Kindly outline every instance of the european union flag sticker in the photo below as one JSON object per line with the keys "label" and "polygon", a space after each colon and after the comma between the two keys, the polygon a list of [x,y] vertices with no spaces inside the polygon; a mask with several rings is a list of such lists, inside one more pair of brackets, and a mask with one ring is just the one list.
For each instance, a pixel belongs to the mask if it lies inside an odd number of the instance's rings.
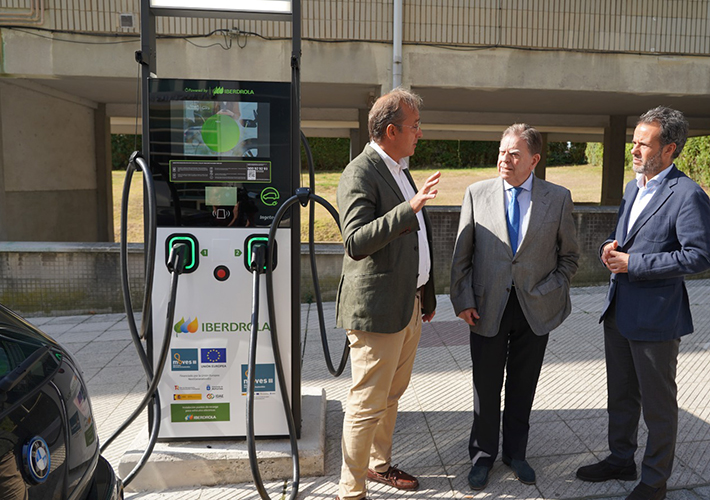
{"label": "european union flag sticker", "polygon": [[226,363],[226,348],[201,348],[201,360],[202,364],[219,363]]}

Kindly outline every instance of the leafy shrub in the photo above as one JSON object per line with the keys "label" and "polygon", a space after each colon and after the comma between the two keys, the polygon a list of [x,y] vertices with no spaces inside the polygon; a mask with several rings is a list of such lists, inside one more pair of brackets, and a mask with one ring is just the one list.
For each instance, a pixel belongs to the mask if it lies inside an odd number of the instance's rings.
{"label": "leafy shrub", "polygon": [[689,138],[681,154],[675,161],[678,168],[700,184],[706,187],[710,186],[710,136],[703,136],[699,137],[693,137]]}
{"label": "leafy shrub", "polygon": [[585,157],[586,143],[572,142],[548,142],[547,161],[547,166],[564,165],[570,165],[585,164]]}
{"label": "leafy shrub", "polygon": [[[308,141],[313,156],[314,168],[315,172],[342,171],[349,161],[350,155],[350,140],[347,138],[328,138],[310,137]],[[301,167],[303,171],[308,171],[308,167],[305,148],[301,145]]]}
{"label": "leafy shrub", "polygon": [[112,170],[126,170],[130,156],[133,152],[142,148],[142,135],[137,136],[132,134],[111,134],[111,141]]}

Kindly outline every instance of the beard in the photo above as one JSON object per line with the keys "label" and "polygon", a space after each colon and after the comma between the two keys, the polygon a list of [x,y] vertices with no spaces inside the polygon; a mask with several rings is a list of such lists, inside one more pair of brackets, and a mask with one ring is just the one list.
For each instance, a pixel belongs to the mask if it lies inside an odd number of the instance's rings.
{"label": "beard", "polygon": [[649,179],[653,177],[663,169],[661,154],[662,150],[659,149],[658,153],[644,162],[638,167],[632,163],[632,167],[633,171],[637,174],[643,174]]}

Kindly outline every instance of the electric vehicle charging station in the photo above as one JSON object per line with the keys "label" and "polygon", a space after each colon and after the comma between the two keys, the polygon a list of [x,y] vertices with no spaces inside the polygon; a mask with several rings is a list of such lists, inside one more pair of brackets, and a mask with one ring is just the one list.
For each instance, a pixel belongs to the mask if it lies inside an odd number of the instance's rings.
{"label": "electric vehicle charging station", "polygon": [[[169,357],[159,385],[162,406],[159,438],[245,437],[247,377],[250,332],[252,259],[257,246],[266,244],[269,228],[281,201],[289,198],[294,188],[291,154],[290,113],[290,83],[151,79],[149,83],[150,165],[155,185],[157,212],[156,261],[152,301],[154,312],[167,310],[171,277],[167,265],[170,251],[176,243],[187,244],[187,257],[175,308],[175,324],[166,329],[164,314],[153,313],[150,343],[161,346],[164,331],[172,331]],[[299,263],[300,255],[300,229],[297,216],[290,215],[278,230],[272,265],[277,316],[268,320],[266,290],[262,288],[256,371],[255,406],[255,435],[260,436],[288,436],[269,335],[270,321],[277,323],[281,358],[296,423],[299,419],[300,369],[298,350],[300,331]],[[155,364],[160,353],[152,349]]]}
{"label": "electric vehicle charging station", "polygon": [[[135,151],[127,168],[123,194],[121,228],[122,286],[130,331],[149,384],[142,402],[102,446],[102,451],[134,421],[148,404],[150,435],[142,453],[123,481],[127,486],[149,460],[157,441],[246,438],[251,477],[262,499],[269,499],[258,468],[255,438],[289,436],[292,468],[291,500],[297,497],[300,472],[297,438],[301,435],[300,310],[300,212],[291,208],[299,202],[305,208],[310,200],[324,206],[339,224],[337,211],[309,188],[297,188],[300,171],[300,138],[304,145],[314,186],[311,150],[300,130],[300,0],[141,0],[141,51],[135,57],[141,67],[143,155]],[[227,16],[292,21],[291,82],[264,82],[245,80],[160,79],[156,76],[155,15],[215,17],[216,12]],[[132,175],[137,168],[143,173],[145,205],[145,240],[146,274],[140,333],[133,312],[127,267],[127,204]],[[346,342],[338,368],[333,367],[328,346],[310,228],[311,263],[321,335],[328,370],[336,377],[344,371],[349,350]],[[195,467],[177,465],[178,469],[195,472]],[[265,292],[259,288],[264,273]],[[223,478],[225,466],[216,466]],[[253,279],[249,295],[249,274]]]}
{"label": "electric vehicle charging station", "polygon": [[[156,189],[157,223],[152,323],[147,336],[148,356],[156,363],[166,327],[164,314],[169,299],[170,275],[166,265],[173,244],[187,244],[187,259],[176,304],[169,358],[158,386],[161,396],[161,421],[159,439],[246,436],[246,375],[251,310],[250,261],[256,245],[263,244],[280,203],[291,196],[299,178],[300,86],[300,1],[273,0],[220,2],[213,0],[194,2],[163,0],[141,0],[141,48],[144,155],[152,173]],[[155,22],[158,15],[273,19],[293,22],[292,82],[157,79]],[[253,431],[258,436],[288,436],[269,338],[270,320],[278,323],[281,356],[296,432],[300,433],[300,364],[298,360],[300,333],[300,222],[298,210],[294,210],[282,224],[276,239],[273,277],[278,316],[257,326],[259,330],[254,411],[258,414]],[[259,317],[267,319],[265,296]]]}

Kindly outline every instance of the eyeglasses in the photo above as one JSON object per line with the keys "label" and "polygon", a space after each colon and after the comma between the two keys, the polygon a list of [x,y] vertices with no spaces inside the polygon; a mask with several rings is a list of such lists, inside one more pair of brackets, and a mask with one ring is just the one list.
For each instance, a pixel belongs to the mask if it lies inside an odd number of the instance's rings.
{"label": "eyeglasses", "polygon": [[421,123],[417,123],[416,125],[411,125],[403,124],[395,125],[401,128],[402,127],[407,127],[412,129],[415,133],[420,131],[421,129]]}

